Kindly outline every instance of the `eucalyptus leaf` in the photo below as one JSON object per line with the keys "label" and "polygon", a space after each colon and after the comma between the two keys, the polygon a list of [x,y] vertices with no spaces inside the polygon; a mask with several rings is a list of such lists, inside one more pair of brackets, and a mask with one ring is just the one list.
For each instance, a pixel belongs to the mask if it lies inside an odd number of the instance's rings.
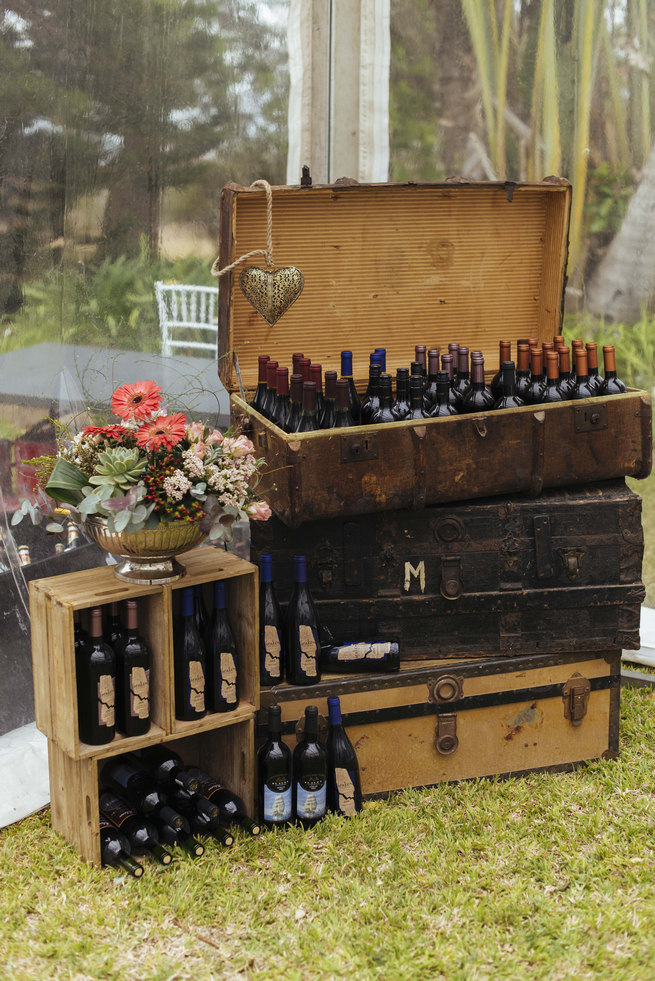
{"label": "eucalyptus leaf", "polygon": [[116,531],[119,532],[123,531],[130,522],[131,517],[131,513],[128,511],[122,511],[115,515],[114,516],[114,526]]}
{"label": "eucalyptus leaf", "polygon": [[57,522],[53,521],[47,524],[45,528],[46,531],[52,533],[58,533],[64,531],[64,526]]}

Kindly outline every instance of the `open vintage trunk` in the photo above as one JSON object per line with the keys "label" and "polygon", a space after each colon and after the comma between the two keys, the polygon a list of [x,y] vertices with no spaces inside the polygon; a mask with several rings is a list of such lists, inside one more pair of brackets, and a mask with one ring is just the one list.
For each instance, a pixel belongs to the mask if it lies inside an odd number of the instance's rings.
{"label": "open vintage trunk", "polygon": [[[257,356],[265,352],[287,366],[298,349],[327,369],[340,370],[340,350],[352,348],[355,381],[361,393],[367,384],[368,353],[379,346],[387,347],[387,370],[411,363],[417,342],[443,349],[454,340],[483,351],[489,376],[497,370],[499,339],[535,336],[541,342],[560,332],[571,191],[568,181],[554,178],[540,183],[345,184],[273,188],[273,246],[276,266],[296,265],[304,272],[305,290],[277,324],[271,328],[242,295],[238,282],[240,267],[219,280],[219,376],[232,396],[232,417],[246,422],[257,449],[268,459],[269,472],[260,488],[278,517],[291,527],[316,518],[390,510],[518,492],[539,493],[543,488],[570,485],[630,475],[644,478],[650,472],[652,452],[650,395],[635,391],[610,398],[520,408],[513,410],[286,436],[247,405],[257,383]],[[228,184],[222,192],[220,268],[266,243],[266,199],[264,191]]]}

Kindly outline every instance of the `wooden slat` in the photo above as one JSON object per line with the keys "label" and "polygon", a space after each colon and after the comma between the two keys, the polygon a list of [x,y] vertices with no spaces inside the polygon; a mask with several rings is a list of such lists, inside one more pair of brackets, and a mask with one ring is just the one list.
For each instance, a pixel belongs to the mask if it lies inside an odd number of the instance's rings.
{"label": "wooden slat", "polygon": [[79,852],[84,859],[95,864],[100,864],[99,822],[98,813],[98,764],[95,758],[84,760],[72,760],[53,740],[49,740],[48,747],[51,805],[51,819],[53,829],[63,835]]}
{"label": "wooden slat", "polygon": [[38,583],[32,582],[29,588],[30,602],[31,645],[34,689],[35,717],[37,727],[42,733],[50,738],[54,736],[51,702],[53,686],[50,669],[47,603],[46,597]]}

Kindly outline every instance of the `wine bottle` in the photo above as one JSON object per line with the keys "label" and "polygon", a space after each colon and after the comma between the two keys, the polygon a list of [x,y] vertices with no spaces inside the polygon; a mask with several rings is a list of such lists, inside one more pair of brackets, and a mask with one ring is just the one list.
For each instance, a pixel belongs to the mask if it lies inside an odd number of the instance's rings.
{"label": "wine bottle", "polygon": [[370,420],[371,424],[380,424],[397,421],[394,411],[391,375],[385,373],[380,374],[379,391],[380,404],[378,409],[372,416]]}
{"label": "wine bottle", "polygon": [[281,709],[279,705],[271,705],[268,710],[268,733],[266,742],[258,751],[258,808],[260,820],[267,828],[279,827],[290,823],[292,816],[292,757],[291,750],[281,739]]}
{"label": "wine bottle", "polygon": [[170,865],[172,856],[159,842],[158,831],[154,823],[139,816],[133,806],[126,800],[109,791],[104,791],[99,797],[99,808],[104,817],[128,839],[132,853],[149,853],[163,865]]}
{"label": "wine bottle", "polygon": [[627,391],[627,388],[623,381],[618,378],[617,373],[615,355],[615,350],[613,345],[603,345],[604,369],[604,380],[599,394],[603,396],[610,395],[621,394]]}
{"label": "wine bottle", "polygon": [[102,745],[112,741],[115,734],[115,656],[113,650],[102,639],[102,613],[99,606],[91,610],[91,623],[88,644],[76,650],[76,661],[77,701],[79,737],[84,742],[91,745]]}
{"label": "wine bottle", "polygon": [[302,415],[303,380],[302,375],[298,373],[291,374],[290,385],[291,394],[290,399],[291,405],[285,427],[285,431],[290,434],[296,432]]}
{"label": "wine bottle", "polygon": [[143,866],[130,856],[130,846],[128,838],[111,825],[107,818],[101,815],[99,823],[100,827],[100,838],[101,860],[103,866],[121,867],[131,875],[138,878],[142,876],[144,871]]}
{"label": "wine bottle", "polygon": [[589,386],[596,396],[600,394],[603,383],[603,378],[599,375],[597,345],[595,342],[588,342],[586,346],[588,366],[588,380]]}
{"label": "wine bottle", "polygon": [[415,362],[421,365],[421,374],[425,388],[427,385],[427,378],[428,374],[427,370],[426,345],[418,344],[420,345],[415,345]]}
{"label": "wine bottle", "polygon": [[560,389],[563,396],[566,400],[572,399],[575,383],[571,376],[570,367],[570,350],[568,346],[560,345],[559,348]]}
{"label": "wine bottle", "polygon": [[124,640],[125,632],[120,620],[118,603],[114,602],[109,605],[108,614],[104,620],[103,631],[103,640],[115,651],[118,644]]}
{"label": "wine bottle", "polygon": [[584,348],[584,342],[580,339],[573,339],[571,342],[571,376],[574,381],[577,381],[576,376],[577,368],[576,357],[576,353]]}
{"label": "wine bottle", "polygon": [[80,538],[79,528],[72,522],[68,524],[67,531],[67,543],[64,549],[65,552],[71,551],[76,549],[82,547],[83,543]]}
{"label": "wine bottle", "polygon": [[414,374],[416,375],[410,375],[410,410],[406,418],[410,420],[426,418],[428,414],[424,408],[424,391],[423,376]]}
{"label": "wine bottle", "polygon": [[453,359],[453,370],[451,376],[451,384],[455,387],[457,380],[459,345],[457,342],[450,342],[448,345],[448,352]]}
{"label": "wine bottle", "polygon": [[[458,414],[454,404],[454,394],[451,389],[448,371],[439,371],[437,375],[436,399],[435,404],[430,414],[433,417],[448,416]],[[449,358],[451,356],[443,356]]]}
{"label": "wine bottle", "polygon": [[381,367],[379,363],[371,363],[369,367],[369,380],[367,389],[361,403],[360,416],[360,420],[361,424],[369,424],[374,413],[378,409],[380,404],[379,391],[379,381],[381,373]]}
{"label": "wine bottle", "polygon": [[316,386],[314,382],[309,381],[303,383],[303,397],[301,418],[297,430],[298,433],[312,432],[318,429],[316,406]]}
{"label": "wine bottle", "polygon": [[324,412],[324,400],[322,374],[322,364],[310,364],[310,381],[314,382],[316,386],[316,410],[317,428],[321,428],[321,422]]}
{"label": "wine bottle", "polygon": [[190,817],[190,824],[193,834],[205,837],[210,836],[223,846],[229,848],[234,844],[234,836],[231,831],[220,824],[209,820],[200,815]]}
{"label": "wine bottle", "polygon": [[281,683],[283,679],[283,667],[285,659],[283,620],[273,580],[273,559],[271,554],[261,554],[260,559],[259,620],[260,628],[260,685],[265,688]]}
{"label": "wine bottle", "polygon": [[260,825],[247,815],[245,805],[242,799],[219,783],[214,777],[197,767],[189,767],[188,772],[197,779],[199,791],[205,798],[218,805],[220,812],[220,820],[222,824],[239,824],[250,834],[256,837],[260,832]]}
{"label": "wine bottle", "polygon": [[516,394],[516,385],[515,366],[514,362],[510,360],[503,363],[502,368],[502,393],[499,399],[495,402],[494,409],[500,409],[515,408],[524,404],[523,400]]}
{"label": "wine bottle", "polygon": [[193,587],[184,587],[181,592],[181,621],[174,633],[174,667],[175,709],[176,719],[183,721],[197,720],[206,714],[205,697],[205,672],[206,660],[204,644],[196,628],[194,616],[194,594]]}
{"label": "wine bottle", "polygon": [[266,365],[270,359],[269,355],[258,355],[258,383],[251,403],[251,407],[260,413],[262,401],[266,392],[266,379],[267,381]]}
{"label": "wine bottle", "polygon": [[442,356],[442,371],[448,372],[449,386],[449,404],[457,410],[457,396],[454,389],[455,375],[455,361],[453,355],[449,353]]}
{"label": "wine bottle", "polygon": [[547,378],[546,387],[542,397],[542,402],[547,403],[565,401],[565,397],[560,388],[559,354],[554,350],[548,350],[546,353],[546,374]]}
{"label": "wine bottle", "polygon": [[325,371],[325,387],[324,410],[323,417],[320,421],[321,429],[329,429],[335,427],[336,417],[337,371]]}
{"label": "wine bottle", "polygon": [[228,712],[237,708],[239,700],[238,667],[238,654],[236,642],[229,621],[226,606],[227,589],[225,581],[216,581],[213,585],[213,613],[206,637],[207,697],[209,710],[213,712]]}
{"label": "wine bottle", "polygon": [[316,706],[310,705],[305,708],[304,732],[301,740],[294,749],[292,766],[293,772],[293,809],[297,822],[304,828],[312,827],[325,815],[327,807],[327,750],[318,740],[318,710]]}
{"label": "wine bottle", "polygon": [[525,396],[530,384],[531,379],[530,360],[530,349],[528,343],[519,341],[517,345],[516,384],[516,394],[525,404]]}
{"label": "wine bottle", "polygon": [[547,357],[548,353],[554,351],[554,345],[552,341],[543,341],[542,344],[543,366],[542,380],[545,388],[547,384]]}
{"label": "wine bottle", "polygon": [[334,424],[334,428],[349,428],[355,425],[352,415],[350,405],[350,384],[348,379],[341,378],[336,383],[336,411]]}
{"label": "wine bottle", "polygon": [[439,370],[440,353],[438,348],[433,348],[428,351],[428,369],[427,386],[424,393],[423,400],[423,406],[427,414],[431,415],[437,400],[437,378]]}
{"label": "wine bottle", "polygon": [[189,826],[185,829],[176,830],[169,825],[161,822],[159,819],[155,819],[160,837],[163,842],[171,847],[178,846],[194,859],[198,859],[204,854],[205,850],[204,845],[191,835]]}
{"label": "wine bottle", "polygon": [[148,647],[138,632],[137,605],[136,600],[128,599],[127,604],[125,637],[116,645],[116,688],[117,730],[127,736],[133,736],[145,734],[150,729],[150,684],[151,656]]}
{"label": "wine bottle", "polygon": [[512,361],[511,354],[511,340],[499,340],[499,368],[496,374],[493,378],[489,386],[495,401],[497,402],[503,397],[503,363]]}
{"label": "wine bottle", "polygon": [[346,643],[339,645],[322,645],[320,652],[320,661],[321,669],[327,672],[342,673],[383,672],[390,672],[399,670],[400,664],[399,646],[397,642],[376,641],[372,642]]}
{"label": "wine bottle", "polygon": [[220,809],[218,805],[201,795],[198,791],[190,792],[178,787],[174,789],[171,795],[171,802],[177,811],[184,816],[191,826],[197,817],[205,826],[212,823],[218,825],[220,817]]}
{"label": "wine bottle", "polygon": [[339,696],[330,696],[327,700],[329,725],[327,743],[328,767],[327,808],[332,812],[346,816],[353,816],[362,809],[362,798],[359,767],[356,752],[343,726]]}
{"label": "wine bottle", "polygon": [[136,760],[135,764],[137,768],[147,769],[152,779],[167,792],[177,787],[192,793],[198,790],[197,781],[190,777],[180,756],[167,745],[158,745],[141,748],[133,751],[130,755]]}
{"label": "wine bottle", "polygon": [[311,368],[311,362],[310,358],[304,357],[299,360],[298,365],[299,372],[303,379],[303,384],[311,380],[310,374]]}
{"label": "wine bottle", "polygon": [[529,385],[522,396],[526,404],[537,404],[541,403],[545,387],[543,380],[543,353],[541,348],[531,347],[530,352],[531,373]]}
{"label": "wine bottle", "polygon": [[79,653],[80,655],[87,652],[90,638],[87,632],[83,628],[81,624],[81,619],[79,611],[75,610],[73,613],[74,635],[74,649],[76,661]]}
{"label": "wine bottle", "polygon": [[576,371],[576,386],[572,398],[577,400],[594,397],[595,392],[589,383],[587,360],[587,351],[582,347],[578,347],[575,353]]}
{"label": "wine bottle", "polygon": [[300,361],[304,358],[304,354],[299,352],[292,355],[292,374],[301,374],[300,369]]}
{"label": "wine bottle", "polygon": [[270,421],[284,431],[291,406],[289,395],[289,385],[288,368],[284,367],[278,367],[276,371],[276,395]]}
{"label": "wine bottle", "polygon": [[349,404],[352,420],[355,425],[359,424],[361,403],[356,389],[353,376],[352,355],[352,351],[341,351],[341,378],[348,378],[349,388]]}
{"label": "wine bottle", "polygon": [[287,610],[286,646],[287,658],[287,680],[294,685],[309,685],[320,682],[320,670],[318,661],[320,628],[318,615],[307,582],[306,555],[294,555],[295,586]]}
{"label": "wine bottle", "polygon": [[112,790],[121,797],[125,797],[145,817],[160,815],[173,827],[177,829],[188,827],[184,818],[172,809],[168,804],[166,795],[146,769],[133,763],[131,758],[120,757],[109,761],[102,767],[101,784]]}
{"label": "wine bottle", "polygon": [[460,412],[464,397],[467,393],[470,386],[469,363],[469,348],[459,344],[458,349],[457,374],[454,389],[456,397],[456,407]]}
{"label": "wine bottle", "polygon": [[484,361],[481,355],[472,359],[471,370],[471,383],[470,387],[464,396],[461,403],[461,413],[468,413],[492,410],[494,406],[494,398],[489,388],[485,385],[484,372]]}
{"label": "wine bottle", "polygon": [[275,403],[276,393],[278,360],[268,360],[266,367],[266,375],[267,381],[266,390],[263,397],[259,412],[266,418],[270,420]]}
{"label": "wine bottle", "polygon": [[391,410],[394,421],[399,421],[404,420],[408,416],[410,409],[409,369],[400,367],[396,371],[396,400],[392,403]]}
{"label": "wine bottle", "polygon": [[381,368],[381,373],[386,373],[386,357],[387,353],[386,348],[376,348],[373,354],[378,357]]}

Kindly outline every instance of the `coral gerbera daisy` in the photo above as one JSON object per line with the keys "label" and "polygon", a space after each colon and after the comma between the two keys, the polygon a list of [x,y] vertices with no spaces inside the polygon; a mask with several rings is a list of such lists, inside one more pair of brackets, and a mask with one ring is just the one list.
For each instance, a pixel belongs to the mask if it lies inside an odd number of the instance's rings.
{"label": "coral gerbera daisy", "polygon": [[83,429],[81,433],[82,437],[93,436],[99,436],[112,439],[121,439],[130,434],[130,430],[121,425],[110,425],[106,426],[88,426]]}
{"label": "coral gerbera daisy", "polygon": [[185,435],[188,424],[186,417],[181,413],[177,413],[167,416],[161,416],[154,420],[141,426],[137,431],[136,436],[137,445],[153,451],[163,447],[170,449],[179,442]]}
{"label": "coral gerbera daisy", "polygon": [[133,418],[140,421],[146,419],[160,408],[162,401],[159,394],[163,389],[150,380],[124,384],[116,389],[112,396],[112,410],[118,417],[128,420]]}

